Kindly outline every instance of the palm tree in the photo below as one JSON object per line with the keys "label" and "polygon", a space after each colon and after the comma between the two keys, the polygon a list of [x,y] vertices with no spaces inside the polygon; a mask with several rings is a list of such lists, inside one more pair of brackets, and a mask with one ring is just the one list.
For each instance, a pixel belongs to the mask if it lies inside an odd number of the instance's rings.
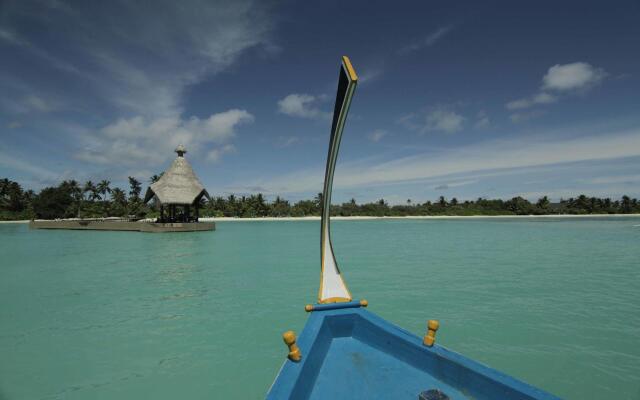
{"label": "palm tree", "polygon": [[630,197],[626,195],[624,195],[622,196],[621,207],[621,212],[624,213],[631,213],[632,209],[632,205]]}
{"label": "palm tree", "polygon": [[323,202],[323,193],[321,192],[319,192],[315,197],[313,201],[314,201],[315,209],[316,207],[317,212],[321,213],[322,212]]}
{"label": "palm tree", "polygon": [[546,210],[548,207],[550,203],[550,202],[547,196],[545,195],[538,200],[536,204],[537,207],[543,210]]}
{"label": "palm tree", "polygon": [[162,172],[158,175],[159,174],[154,174],[154,175],[150,177],[149,182],[152,184],[157,182],[163,176],[164,172]]}
{"label": "palm tree", "polygon": [[128,178],[130,186],[130,190],[129,194],[131,199],[139,199],[142,187],[140,181],[139,181],[134,177],[128,177]]}
{"label": "palm tree", "polygon": [[126,197],[126,192],[117,187],[111,190],[111,197],[113,205],[112,211],[113,215],[120,217],[125,215],[127,202]]}
{"label": "palm tree", "polygon": [[83,194],[87,194],[88,193],[89,195],[87,199],[91,201],[95,200],[97,196],[96,192],[96,188],[94,184],[91,180],[88,180],[84,185],[83,190]]}
{"label": "palm tree", "polygon": [[78,218],[80,217],[82,200],[83,200],[83,190],[79,184],[76,180],[64,181],[63,184],[66,183],[67,187],[68,188],[75,203],[75,206]]}
{"label": "palm tree", "polygon": [[112,201],[116,204],[120,205],[124,205],[126,202],[126,196],[125,192],[121,189],[117,187],[110,191],[112,192],[111,193]]}
{"label": "palm tree", "polygon": [[103,199],[105,200],[107,199],[106,195],[107,193],[111,193],[111,188],[109,187],[110,183],[110,181],[106,180],[101,180],[96,187],[97,192],[101,194]]}
{"label": "palm tree", "polygon": [[440,196],[438,202],[441,207],[445,207],[447,206],[447,202],[445,198],[443,197],[445,196]]}

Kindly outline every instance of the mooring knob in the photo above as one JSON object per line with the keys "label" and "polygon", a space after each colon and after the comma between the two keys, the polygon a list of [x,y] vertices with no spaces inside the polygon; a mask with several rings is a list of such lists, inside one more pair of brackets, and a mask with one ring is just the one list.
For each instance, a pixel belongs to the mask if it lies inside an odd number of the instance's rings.
{"label": "mooring knob", "polygon": [[433,346],[435,342],[435,338],[436,332],[439,328],[439,322],[436,320],[429,320],[427,325],[428,329],[427,333],[424,337],[423,344],[429,347]]}
{"label": "mooring knob", "polygon": [[301,353],[299,348],[296,343],[296,337],[294,331],[288,331],[283,334],[283,339],[285,343],[289,349],[288,358],[292,361],[296,362],[300,361],[301,357]]}

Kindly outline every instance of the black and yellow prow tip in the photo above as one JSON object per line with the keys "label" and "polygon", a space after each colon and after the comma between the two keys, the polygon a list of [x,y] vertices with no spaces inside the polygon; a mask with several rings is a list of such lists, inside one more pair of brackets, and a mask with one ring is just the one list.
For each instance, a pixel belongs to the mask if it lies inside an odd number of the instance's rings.
{"label": "black and yellow prow tip", "polygon": [[343,64],[348,75],[351,81],[357,81],[358,79],[357,75],[354,69],[348,56],[342,56],[342,58]]}

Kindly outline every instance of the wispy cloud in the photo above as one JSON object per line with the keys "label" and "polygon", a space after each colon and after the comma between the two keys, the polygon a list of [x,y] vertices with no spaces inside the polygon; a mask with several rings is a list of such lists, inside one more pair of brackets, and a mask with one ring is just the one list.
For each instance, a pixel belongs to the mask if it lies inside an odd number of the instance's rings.
{"label": "wispy cloud", "polygon": [[289,147],[300,142],[300,138],[297,136],[278,136],[276,140],[275,146],[279,148],[284,148]]}
{"label": "wispy cloud", "polygon": [[486,112],[484,111],[479,111],[476,115],[476,121],[474,125],[475,129],[483,129],[488,128],[491,124],[490,119]]}
{"label": "wispy cloud", "polygon": [[25,173],[38,178],[41,183],[50,183],[58,181],[63,174],[55,172],[50,168],[47,168],[39,166],[31,162],[25,161],[24,157],[17,157],[14,155],[0,150],[0,166],[9,169]]}
{"label": "wispy cloud", "polygon": [[477,180],[466,180],[464,181],[460,181],[441,184],[432,188],[435,190],[448,190],[446,189],[457,187],[464,186],[480,182]]}
{"label": "wispy cloud", "polygon": [[[231,65],[245,49],[269,43],[268,34],[271,28],[270,18],[266,17],[264,9],[258,5],[240,1],[219,7],[212,3],[195,0],[188,6],[167,2],[159,2],[151,9],[143,5],[109,3],[110,12],[79,3],[73,6],[72,12],[49,12],[47,18],[39,18],[42,11],[26,2],[18,2],[7,5],[5,12],[7,24],[0,34],[2,39],[27,48],[41,57],[47,57],[57,65],[66,65],[68,72],[75,72],[93,97],[98,97],[111,104],[148,115],[180,111],[181,94],[185,86],[196,82],[206,75],[218,72]],[[65,52],[50,52],[46,43],[40,43],[19,32],[21,25],[11,23],[13,14],[21,16],[20,21],[28,20],[51,33],[57,43],[65,43]],[[67,59],[81,60],[83,69],[69,63]],[[69,27],[62,31],[59,26]]]}
{"label": "wispy cloud", "polygon": [[358,80],[359,84],[365,84],[375,80],[381,77],[383,73],[383,69],[380,67],[376,67],[378,68],[372,68],[364,69],[358,76]]}
{"label": "wispy cloud", "polygon": [[555,96],[545,92],[541,92],[534,95],[528,98],[524,98],[511,101],[506,104],[506,108],[510,110],[515,110],[528,108],[538,104],[550,104],[555,102],[559,99]]}
{"label": "wispy cloud", "polygon": [[399,119],[399,123],[408,129],[417,131],[422,134],[426,133],[435,132],[450,134],[462,130],[464,122],[466,118],[448,107],[439,106],[437,107],[428,109],[420,113],[414,113],[404,116]]}
{"label": "wispy cloud", "polygon": [[215,148],[207,154],[207,161],[212,162],[219,162],[224,154],[236,153],[236,147],[232,144],[227,144],[222,146]]}
{"label": "wispy cloud", "polygon": [[446,35],[454,29],[453,25],[452,25],[442,27],[431,33],[424,38],[420,40],[404,46],[399,51],[400,54],[405,54],[417,51],[423,48],[433,46],[439,41]]}
{"label": "wispy cloud", "polygon": [[636,184],[640,183],[640,175],[637,174],[633,175],[611,176],[603,176],[579,180],[582,182],[586,183],[599,185],[600,184],[620,184],[618,183],[627,184]]}
{"label": "wispy cloud", "polygon": [[307,94],[290,94],[278,101],[278,111],[283,114],[294,117],[314,119],[319,118],[328,118],[330,114],[321,110],[317,105],[323,100],[323,96],[315,96]]}
{"label": "wispy cloud", "polygon": [[[585,62],[576,62],[562,65],[557,64],[549,68],[547,72],[543,77],[540,91],[528,97],[518,99],[507,102],[504,106],[509,110],[520,110],[530,108],[535,106],[556,103],[561,96],[573,92],[583,92],[601,83],[608,74],[601,68],[596,68]],[[541,114],[527,113],[516,113],[510,116],[513,122],[519,122]]]}
{"label": "wispy cloud", "polygon": [[541,116],[545,114],[545,110],[531,110],[533,111],[518,112],[514,113],[509,116],[510,120],[515,123],[518,123],[530,120]]}
{"label": "wispy cloud", "polygon": [[[640,127],[629,131],[615,132],[606,132],[593,136],[559,139],[552,136],[535,136],[531,135],[511,140],[494,140],[434,153],[427,153],[381,162],[375,162],[370,159],[345,162],[340,168],[340,174],[336,176],[335,186],[339,188],[348,188],[420,181],[457,174],[462,175],[490,171],[496,174],[512,172],[516,168],[536,167],[592,160],[601,160],[640,156]],[[318,167],[275,178],[260,180],[262,186],[269,189],[268,193],[313,192],[319,190],[322,184],[322,168]]]}
{"label": "wispy cloud", "polygon": [[378,129],[376,129],[368,135],[369,140],[373,142],[378,142],[388,134],[388,132],[384,130]]}

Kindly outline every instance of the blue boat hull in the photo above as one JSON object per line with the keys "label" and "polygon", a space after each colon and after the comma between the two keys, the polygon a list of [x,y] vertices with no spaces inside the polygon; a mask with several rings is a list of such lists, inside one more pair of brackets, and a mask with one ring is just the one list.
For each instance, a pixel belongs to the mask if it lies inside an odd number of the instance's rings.
{"label": "blue boat hull", "polygon": [[353,308],[326,309],[312,312],[303,331],[297,341],[303,357],[299,362],[286,361],[267,395],[267,399],[409,399],[416,400],[422,392],[438,389],[452,399],[557,399],[557,397],[437,345],[427,347],[423,345],[422,339],[357,306]]}

